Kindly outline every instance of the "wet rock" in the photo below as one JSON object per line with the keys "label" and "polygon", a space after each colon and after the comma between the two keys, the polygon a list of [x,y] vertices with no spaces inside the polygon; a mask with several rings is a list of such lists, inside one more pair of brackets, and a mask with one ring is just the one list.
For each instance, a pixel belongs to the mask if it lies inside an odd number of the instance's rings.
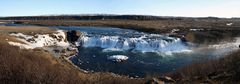
{"label": "wet rock", "polygon": [[72,43],[76,42],[77,41],[80,36],[81,38],[81,34],[82,35],[80,31],[72,30],[71,31],[67,31],[67,41],[71,42]]}
{"label": "wet rock", "polygon": [[52,50],[56,53],[60,53],[60,51],[61,50],[57,49]]}
{"label": "wet rock", "polygon": [[74,47],[71,46],[66,49],[69,51],[76,51],[77,49],[78,48]]}
{"label": "wet rock", "polygon": [[66,53],[67,52],[66,49],[64,49],[60,52],[62,53]]}
{"label": "wet rock", "polygon": [[55,39],[57,39],[57,36],[52,34],[49,35],[49,36]]}
{"label": "wet rock", "polygon": [[35,39],[33,38],[29,38],[31,39],[27,39],[27,42],[32,42],[30,43],[35,42]]}
{"label": "wet rock", "polygon": [[19,21],[15,21],[11,23],[15,24],[23,24],[23,22]]}

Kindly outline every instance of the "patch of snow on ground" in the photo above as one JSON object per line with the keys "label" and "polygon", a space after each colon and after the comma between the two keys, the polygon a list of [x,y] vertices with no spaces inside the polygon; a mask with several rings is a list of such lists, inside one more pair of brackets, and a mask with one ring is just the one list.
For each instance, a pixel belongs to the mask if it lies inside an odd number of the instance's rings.
{"label": "patch of snow on ground", "polygon": [[232,23],[226,23],[227,26],[232,26],[234,24]]}
{"label": "patch of snow on ground", "polygon": [[8,42],[9,44],[14,46],[18,46],[22,49],[32,49],[32,47],[28,45],[15,42],[10,42],[12,41]]}
{"label": "patch of snow on ground", "polygon": [[[66,47],[70,45],[68,42],[65,42],[66,38],[66,37],[65,33],[61,30],[56,31],[59,32],[53,35],[57,36],[57,39],[62,39],[62,41],[55,43],[59,46],[65,46]],[[58,37],[61,36],[62,36],[62,38]]]}
{"label": "patch of snow on ground", "polygon": [[33,38],[33,36],[23,35],[25,34],[19,33],[13,33],[9,35],[13,36],[25,39],[29,39]]}
{"label": "patch of snow on ground", "polygon": [[17,39],[25,43],[25,44],[18,43],[14,42],[10,42],[8,43],[12,45],[19,46],[21,48],[29,49],[33,49],[38,47],[51,46],[55,46],[68,47],[69,45],[69,43],[67,42],[65,42],[66,37],[64,32],[62,30],[58,30],[57,32],[53,34],[55,37],[55,38],[50,36],[49,34],[42,35],[38,34],[34,35],[36,36],[25,35],[21,33],[13,34],[9,34],[16,37],[17,37]]}
{"label": "patch of snow on ground", "polygon": [[205,29],[190,29],[190,31],[203,31]]}
{"label": "patch of snow on ground", "polygon": [[181,30],[179,29],[172,29],[171,33],[175,33],[176,32]]}
{"label": "patch of snow on ground", "polygon": [[106,59],[111,60],[117,62],[119,62],[126,61],[129,57],[122,55],[114,55],[109,57]]}

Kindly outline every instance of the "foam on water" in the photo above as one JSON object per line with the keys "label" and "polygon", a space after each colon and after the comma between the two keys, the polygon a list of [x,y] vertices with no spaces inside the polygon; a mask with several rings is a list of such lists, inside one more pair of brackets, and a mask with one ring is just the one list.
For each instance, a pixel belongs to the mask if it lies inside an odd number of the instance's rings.
{"label": "foam on water", "polygon": [[110,50],[117,51],[124,51],[128,50],[144,52],[174,52],[185,51],[189,51],[189,48],[186,43],[182,42],[183,41],[179,38],[166,36],[162,35],[152,34],[146,34],[144,33],[140,36],[119,36],[110,36],[104,35],[86,34],[78,40],[78,45],[82,45],[84,47],[99,47],[104,49],[104,51],[112,51]]}
{"label": "foam on water", "polygon": [[[162,34],[152,34],[140,32],[132,30],[115,28],[83,27],[59,27],[68,30],[79,30],[84,33],[82,37],[76,43],[79,51],[78,55],[69,58],[74,64],[80,67],[85,70],[90,71],[105,71],[112,72],[118,74],[128,75],[132,77],[137,76],[143,77],[150,73],[154,73],[155,74],[168,72],[173,71],[177,68],[184,65],[192,62],[196,60],[199,61],[206,59],[215,59],[219,55],[223,55],[226,51],[226,50],[230,51],[234,48],[238,49],[238,41],[231,43],[221,44],[202,46],[198,46],[194,44],[184,42],[179,38],[166,35]],[[174,29],[173,34],[175,31],[179,31]],[[142,51],[144,53],[138,53]],[[116,61],[118,62],[111,62]]]}

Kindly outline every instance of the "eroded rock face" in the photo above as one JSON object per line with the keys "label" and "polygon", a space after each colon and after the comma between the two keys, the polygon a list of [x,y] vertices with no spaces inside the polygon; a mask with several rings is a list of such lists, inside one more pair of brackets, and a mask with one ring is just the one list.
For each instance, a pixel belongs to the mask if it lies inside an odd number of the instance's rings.
{"label": "eroded rock face", "polygon": [[81,32],[79,31],[73,30],[69,30],[71,31],[67,31],[67,40],[72,43],[77,41],[80,36],[81,36]]}

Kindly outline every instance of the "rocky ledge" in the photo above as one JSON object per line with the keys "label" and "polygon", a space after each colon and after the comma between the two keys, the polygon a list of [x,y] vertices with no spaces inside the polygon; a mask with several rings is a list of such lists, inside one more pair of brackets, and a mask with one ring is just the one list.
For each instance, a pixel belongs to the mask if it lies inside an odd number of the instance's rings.
{"label": "rocky ledge", "polygon": [[65,34],[65,31],[61,30],[57,30],[56,32],[48,34],[41,34],[29,35],[22,33],[10,33],[10,35],[15,37],[20,41],[23,43],[9,41],[8,43],[11,45],[15,46],[19,46],[22,49],[32,49],[41,48],[50,52],[54,54],[54,56],[58,57],[63,56],[68,57],[76,54],[77,53],[77,49],[74,43],[79,37],[78,35],[81,35],[80,32],[72,31],[67,31]]}

